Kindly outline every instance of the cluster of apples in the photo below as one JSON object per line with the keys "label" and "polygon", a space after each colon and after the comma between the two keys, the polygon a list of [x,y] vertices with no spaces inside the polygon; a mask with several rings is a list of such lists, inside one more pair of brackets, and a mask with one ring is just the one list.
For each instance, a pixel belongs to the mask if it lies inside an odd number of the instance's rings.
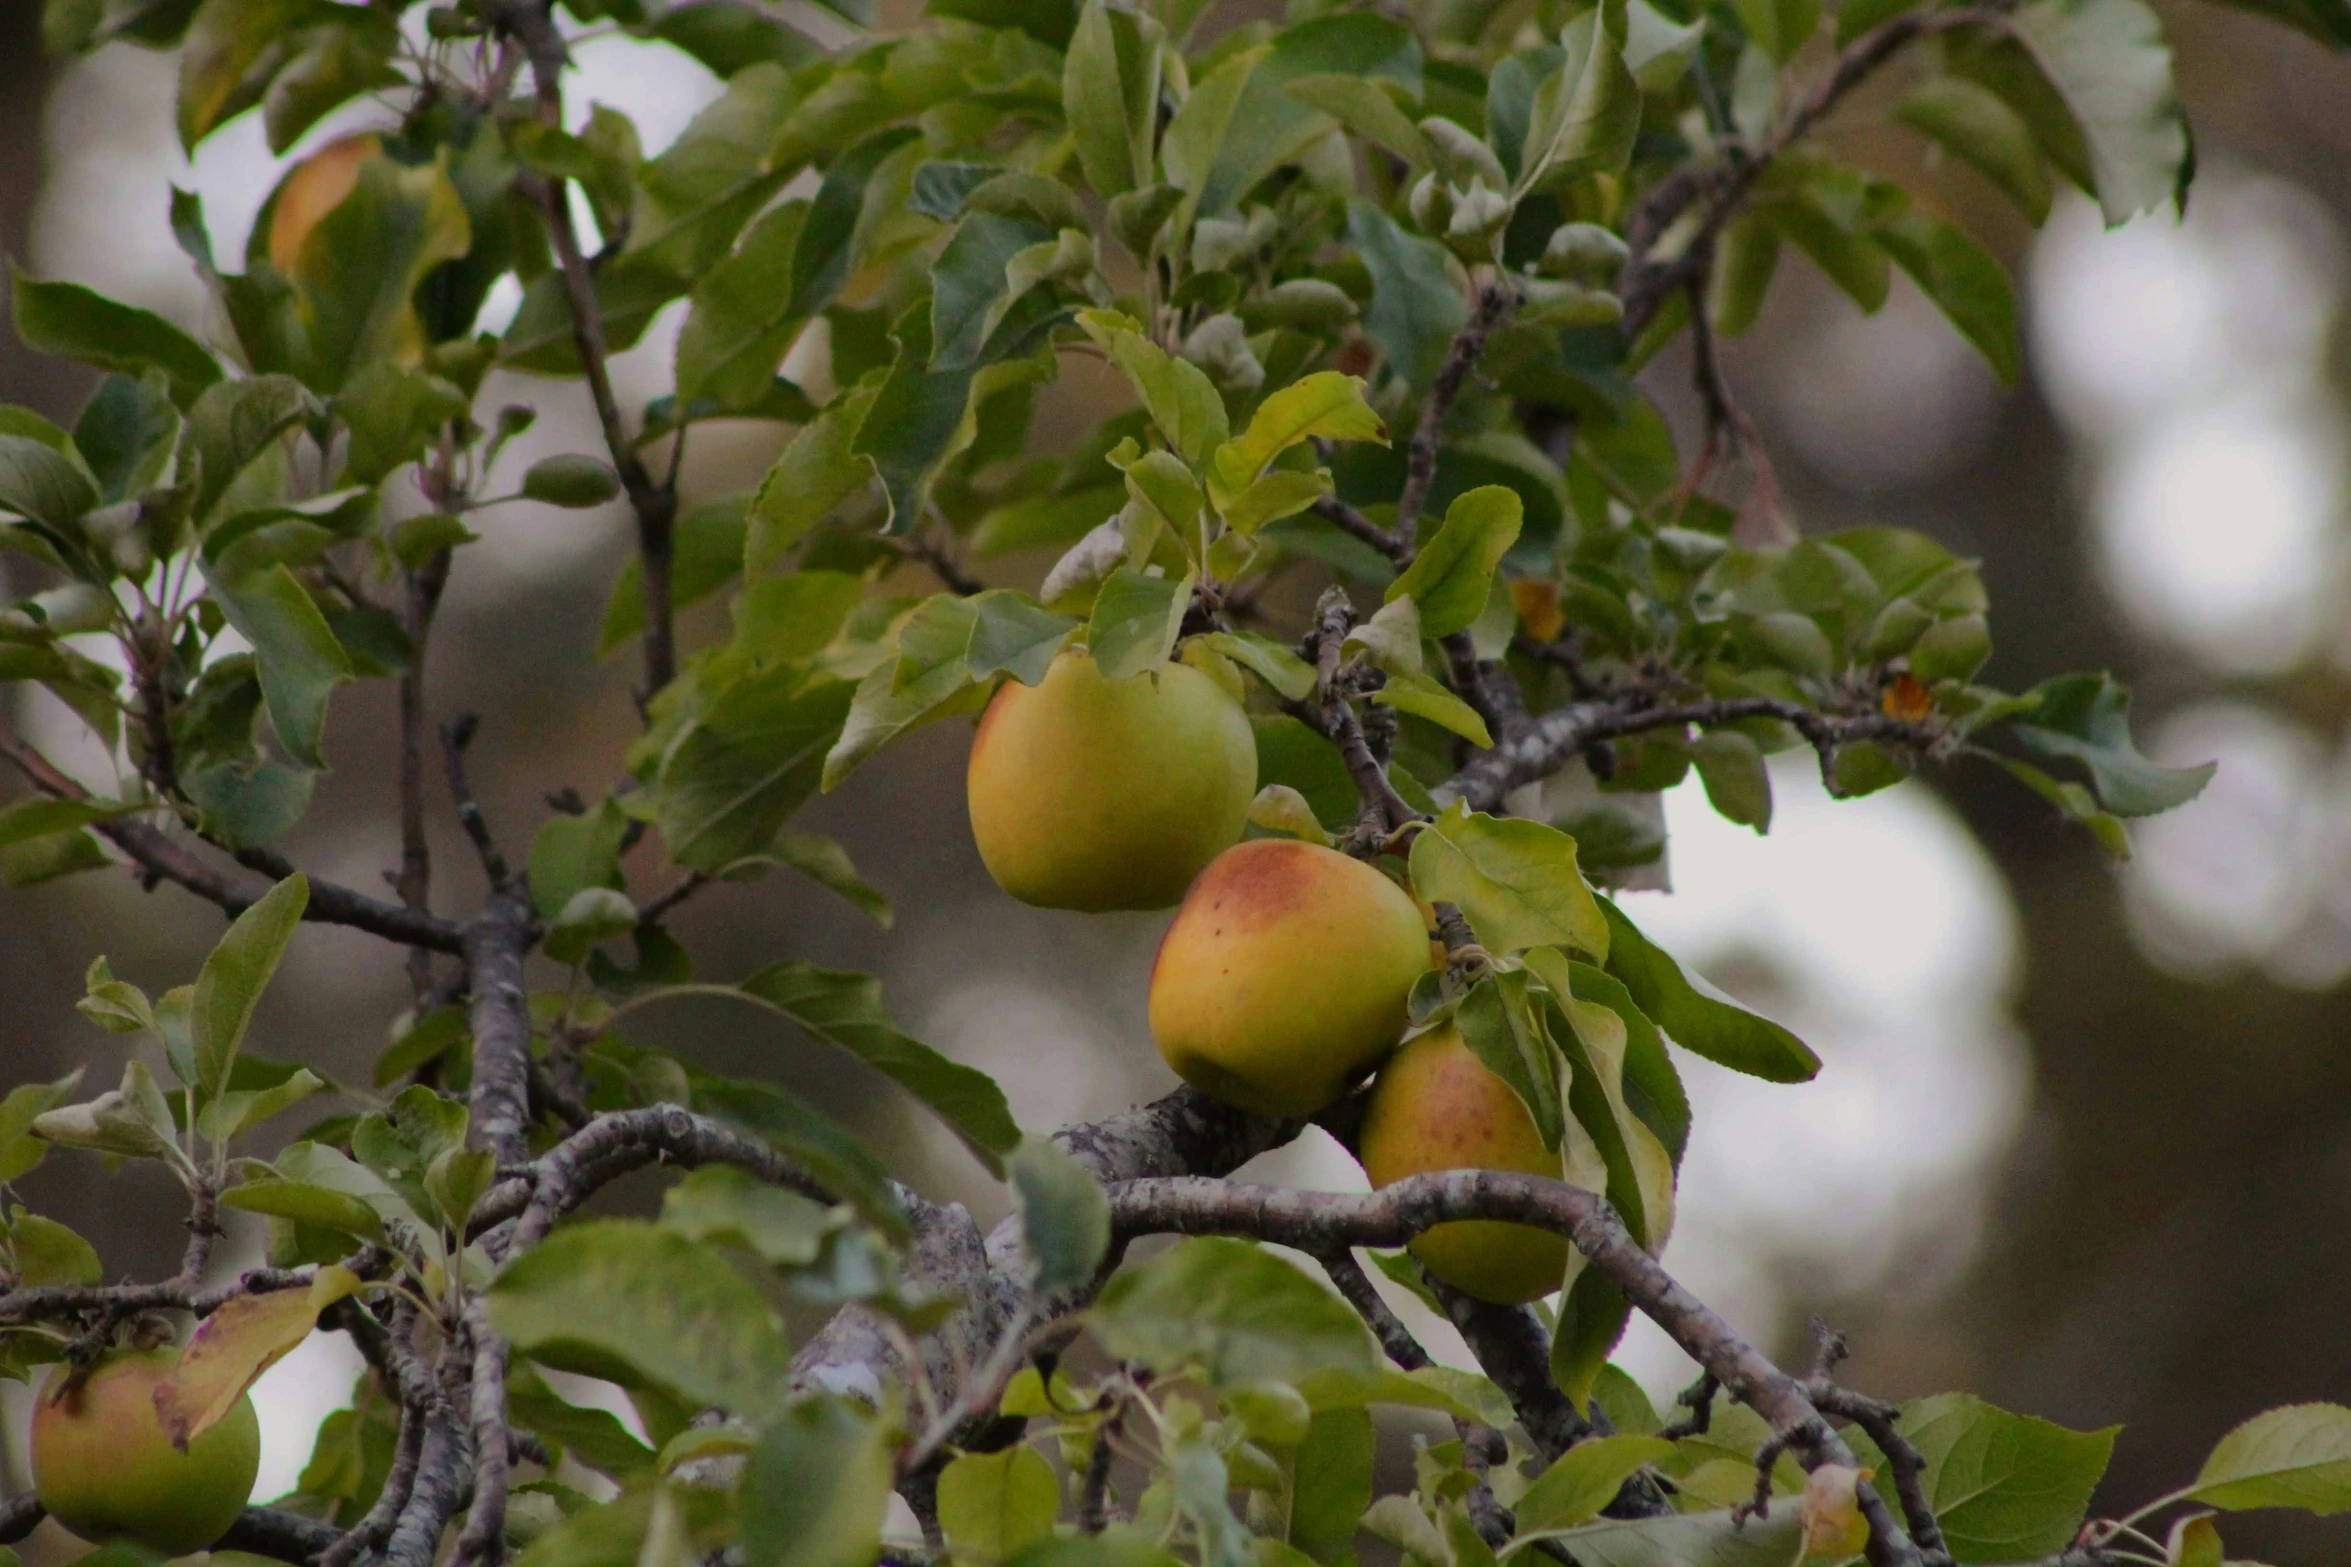
{"label": "cluster of apples", "polygon": [[[1563,1167],[1510,1087],[1477,1059],[1450,1023],[1405,1041],[1411,990],[1444,957],[1423,907],[1381,869],[1328,848],[1287,837],[1241,841],[1258,775],[1253,731],[1238,701],[1214,676],[1181,662],[1110,681],[1083,650],[1061,653],[1038,685],[1004,684],[982,715],[968,765],[967,796],[975,839],[986,867],[1004,890],[1027,904],[1087,911],[1180,907],[1159,948],[1150,983],[1149,1018],[1156,1044],[1172,1070],[1211,1098],[1252,1113],[1301,1119],[1328,1108],[1378,1068],[1360,1137],[1360,1160],[1375,1187],[1428,1171],[1471,1167],[1559,1177]],[[1496,1221],[1439,1225],[1414,1241],[1412,1251],[1441,1280],[1480,1299],[1517,1305],[1557,1290],[1565,1270],[1568,1242],[1545,1231]]]}

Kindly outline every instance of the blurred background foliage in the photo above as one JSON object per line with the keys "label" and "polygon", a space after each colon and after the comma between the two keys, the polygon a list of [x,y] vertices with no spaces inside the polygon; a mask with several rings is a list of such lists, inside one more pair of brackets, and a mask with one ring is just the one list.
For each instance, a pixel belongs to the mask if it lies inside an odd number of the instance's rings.
{"label": "blurred background foliage", "polygon": [[[1672,1258],[1683,1277],[1780,1356],[1794,1355],[1816,1311],[1853,1336],[1852,1384],[1895,1398],[1957,1386],[2079,1428],[2128,1423],[2106,1490],[2126,1506],[2190,1469],[2225,1429],[2266,1405],[2351,1390],[2351,708],[2351,59],[2238,12],[2164,4],[2201,165],[2191,208],[2107,234],[2078,197],[2036,239],[1998,194],[1863,101],[1829,133],[1855,163],[1905,176],[2020,268],[2027,316],[2025,381],[2007,392],[1906,282],[1867,320],[1800,262],[1727,361],[1803,531],[1899,524],[1982,560],[1998,623],[1990,682],[2017,689],[2064,668],[2109,668],[2136,689],[2143,742],[2160,761],[2222,763],[2201,802],[2138,827],[2138,859],[2117,871],[2034,797],[1984,769],[1937,776],[1837,806],[1796,768],[1767,841],[1674,798],[1673,894],[1638,894],[1637,916],[1719,983],[1800,1028],[1828,1063],[1801,1093],[1689,1065],[1700,1119]],[[911,1031],[1000,1077],[1029,1127],[1110,1112],[1169,1086],[1143,1021],[1144,978],[1164,915],[1087,917],[1015,906],[990,884],[969,842],[960,783],[969,725],[954,721],[895,746],[807,816],[897,900],[894,931],[794,879],[725,890],[678,918],[709,973],[743,973],[782,950],[880,973]],[[174,148],[169,61],[122,48],[60,69],[43,60],[34,0],[0,0],[0,248],[41,275],[71,277],[198,327],[204,302],[165,225],[164,179],[197,188],[229,253],[276,175],[251,117],[210,140],[191,169]],[[493,821],[525,823],[548,791],[604,786],[591,772],[635,733],[627,661],[596,662],[603,599],[628,550],[624,515],[506,507],[456,580],[433,651],[442,701],[486,715],[475,778]],[[210,908],[118,878],[82,877],[0,899],[6,1079],[29,1082],[120,1051],[72,1011],[91,955],[153,989],[187,978],[219,928]],[[998,1194],[966,1157],[851,1067],[739,1012],[673,1009],[669,1041],[717,1069],[773,1072],[875,1141],[916,1184],[994,1215]],[[361,1085],[407,990],[367,936],[312,926],[268,1000],[256,1040]],[[330,878],[369,886],[396,856],[394,773],[357,739],[387,730],[388,685],[345,694],[326,743],[334,774],[290,850]],[[178,1197],[159,1172],[54,1161],[25,1182],[27,1199],[91,1236],[116,1272],[165,1272],[180,1246]],[[583,95],[625,108],[657,149],[717,87],[684,55],[615,38],[582,46]],[[324,1338],[264,1380],[265,1492],[291,1485],[318,1417],[347,1398],[354,1367]],[[710,426],[684,470],[688,502],[753,484],[784,439],[773,426]],[[90,378],[0,334],[0,399],[70,419]],[[514,380],[484,394],[542,410],[517,459],[593,444],[578,384]],[[1048,393],[1039,426],[1073,440],[1123,393],[1079,367]],[[2236,1548],[2287,1563],[2324,1549],[2308,1521],[2262,1514],[2231,1533]],[[667,318],[615,366],[627,402],[660,386],[676,321]],[[1306,1143],[1265,1176],[1359,1188],[1343,1153]],[[1669,1345],[1636,1329],[1624,1359],[1660,1395],[1688,1375]],[[1700,417],[1678,354],[1645,378],[1691,443]],[[69,758],[74,727],[23,694],[15,722]],[[1048,558],[992,563],[993,578],[1032,587]],[[370,117],[356,105],[305,138],[318,145]],[[707,605],[684,621],[689,646],[725,613]]]}

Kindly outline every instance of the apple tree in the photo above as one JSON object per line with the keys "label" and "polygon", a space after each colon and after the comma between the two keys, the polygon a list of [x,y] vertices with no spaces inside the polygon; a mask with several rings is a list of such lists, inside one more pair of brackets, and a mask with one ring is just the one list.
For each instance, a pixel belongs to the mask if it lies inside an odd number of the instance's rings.
{"label": "apple tree", "polygon": [[[0,1103],[0,1174],[50,1158],[157,1161],[186,1189],[188,1247],[173,1277],[118,1284],[85,1240],[16,1203],[0,1229],[0,1371],[70,1412],[137,1355],[153,1393],[110,1403],[122,1453],[184,1454],[238,1415],[252,1380],[314,1331],[350,1334],[369,1367],[291,1496],[243,1511],[217,1545],[298,1564],[829,1567],[1310,1567],[1385,1549],[1429,1567],[1529,1556],[1602,1564],[2221,1563],[2217,1513],[2351,1507],[2351,1408],[2300,1404],[2240,1426],[2179,1489],[2119,1518],[2086,1516],[2112,1442],[1953,1393],[1896,1406],[1840,1384],[1833,1333],[1807,1366],[1776,1366],[1669,1271],[1676,1169],[1694,1128],[1676,1054],[1791,1083],[1820,1065],[1800,1039],[1705,987],[1610,901],[1663,852],[1657,794],[1695,770],[1717,812],[1767,828],[1774,752],[1808,751],[1839,798],[1933,767],[1992,765],[2122,856],[2129,819],[2187,805],[2209,775],[2142,757],[2114,681],[2058,671],[2021,693],[1982,685],[1991,612],[1975,564],[1910,531],[1798,532],[1718,355],[1798,253],[1868,312],[1900,269],[2004,378],[2019,368],[2012,284],[1991,252],[1896,181],[1839,160],[1817,132],[1884,105],[2039,221],[2070,183],[2116,224],[2186,198],[2194,163],[2162,26],[2142,0],[1451,0],[1220,8],[1203,0],[942,0],[881,23],[860,0],[45,0],[50,48],[173,51],[183,147],[255,111],[287,167],[239,258],[219,253],[195,196],[155,192],[212,305],[202,337],[66,279],[13,277],[14,328],[29,345],[105,373],[71,428],[0,409],[0,534],[25,595],[0,612],[0,678],[68,710],[116,764],[102,785],[0,733],[25,793],[0,813],[6,880],[127,873],[229,920],[193,982],[150,997],[90,954],[87,1020],[144,1041],[118,1084],[21,1084]],[[1153,1031],[1188,1086],[1101,1123],[1022,1128],[995,1082],[898,1029],[874,980],[779,951],[747,976],[702,973],[665,921],[685,901],[786,871],[880,909],[840,847],[791,823],[905,731],[982,715],[970,799],[984,857],[1010,893],[1065,908],[1167,907],[1186,895],[1152,998]],[[444,710],[422,673],[442,594],[503,501],[627,506],[637,546],[607,609],[606,641],[636,647],[642,727],[594,798],[494,823],[466,784],[472,718]],[[732,997],[881,1072],[1010,1187],[1014,1215],[987,1234],[774,1083],[726,1078],[642,1041],[639,1020],[685,995]],[[257,1000],[306,921],[372,934],[415,991],[370,1085],[337,1084],[248,1034]],[[398,772],[403,834],[390,896],[308,875],[277,846],[311,805],[336,692],[356,680],[397,685],[397,722],[335,744]],[[666,148],[567,90],[567,42],[592,29],[690,53],[723,89]],[[681,503],[683,454],[713,421],[771,423],[780,455],[755,490]],[[1312,1123],[1366,1158],[1368,1196],[1269,1188],[1231,1175]],[[512,462],[531,407],[485,405],[493,369],[593,408],[596,450]],[[1633,1313],[1654,1320],[1705,1372],[1663,1412],[1609,1359]],[[0,1509],[0,1540],[21,1540],[53,1497],[148,1483],[146,1459],[99,1477],[36,1441],[37,1490]],[[1031,443],[1039,391],[1068,374],[1120,391],[1072,448]],[[435,896],[426,822],[460,820],[492,890],[471,907]],[[1385,1405],[1450,1419],[1401,1490],[1374,1485]],[[667,391],[624,405],[610,357],[682,311]],[[1459,1329],[1480,1370],[1435,1365],[1380,1290],[1411,1291]],[[1682,453],[1640,374],[1688,363],[1705,429]],[[582,1214],[609,1182],[654,1165],[673,1173],[655,1219]],[[2258,0],[2264,14],[2345,47],[2343,0]],[[266,1231],[268,1264],[225,1281],[210,1263],[226,1226]],[[130,1560],[183,1532],[78,1505]],[[616,1383],[636,1425],[561,1397],[550,1369]],[[693,646],[677,610],[723,594],[730,633]]]}

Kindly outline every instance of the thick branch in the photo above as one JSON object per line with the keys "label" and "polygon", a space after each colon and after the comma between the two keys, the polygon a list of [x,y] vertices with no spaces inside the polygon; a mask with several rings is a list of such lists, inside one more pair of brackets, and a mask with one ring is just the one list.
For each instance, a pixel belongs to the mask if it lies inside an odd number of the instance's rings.
{"label": "thick branch", "polygon": [[474,1343],[470,1390],[472,1433],[475,1467],[473,1503],[457,1544],[455,1560],[457,1567],[494,1567],[502,1555],[511,1462],[505,1390],[509,1356],[509,1344],[495,1331],[478,1299],[466,1312],[467,1331]]}
{"label": "thick branch", "polygon": [[733,1164],[768,1182],[829,1203],[834,1195],[766,1144],[673,1104],[606,1114],[547,1153],[533,1168],[533,1180],[504,1182],[477,1207],[475,1226],[486,1227],[520,1215],[510,1248],[518,1254],[541,1241],[557,1222],[603,1185],[629,1171],[665,1161],[690,1168],[708,1164]]}
{"label": "thick branch", "polygon": [[329,1523],[270,1508],[249,1506],[212,1549],[254,1554],[297,1565],[313,1562],[325,1555],[343,1538],[343,1532]]}
{"label": "thick branch", "polygon": [[[1399,1246],[1436,1223],[1485,1218],[1532,1225],[1567,1237],[1628,1299],[1769,1424],[1808,1469],[1827,1463],[1851,1464],[1853,1458],[1796,1381],[1748,1344],[1721,1317],[1680,1285],[1638,1244],[1603,1197],[1560,1181],[1489,1171],[1456,1170],[1412,1177],[1365,1196],[1297,1191],[1191,1177],[1137,1180],[1110,1190],[1115,1233],[1243,1234],[1313,1252],[1344,1246]],[[1874,1567],[1920,1567],[1919,1549],[1895,1524],[1882,1499],[1865,1483],[1860,1503],[1873,1528],[1869,1557]]]}
{"label": "thick branch", "polygon": [[465,930],[464,955],[470,987],[473,1069],[470,1109],[472,1140],[496,1153],[502,1165],[528,1162],[529,1092],[531,1028],[523,967],[534,936],[530,905],[511,890],[494,893],[480,914]]}

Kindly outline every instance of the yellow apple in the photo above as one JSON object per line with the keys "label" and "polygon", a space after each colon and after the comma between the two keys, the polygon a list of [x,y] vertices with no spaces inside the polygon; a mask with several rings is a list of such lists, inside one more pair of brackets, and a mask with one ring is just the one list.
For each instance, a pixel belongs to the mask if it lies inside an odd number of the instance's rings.
{"label": "yellow apple", "polygon": [[1011,896],[1034,905],[1089,911],[1163,908],[1177,902],[1200,869],[1240,838],[1256,782],[1254,734],[1240,706],[1212,677],[1188,665],[1172,663],[1118,680],[1106,680],[1086,652],[1059,654],[1038,686],[1005,683],[981,717],[969,762],[966,796],[977,847],[991,875]]}
{"label": "yellow apple", "polygon": [[267,248],[268,260],[281,273],[291,275],[305,241],[321,220],[351,194],[357,184],[361,165],[381,152],[380,138],[369,133],[339,139],[297,164],[280,185],[271,206]]}
{"label": "yellow apple", "polygon": [[31,1430],[31,1461],[37,1495],[49,1514],[74,1533],[95,1543],[126,1536],[169,1558],[208,1547],[228,1530],[246,1505],[255,1481],[259,1456],[258,1420],[249,1398],[241,1396],[225,1418],[195,1437],[184,1453],[174,1447],[155,1412],[155,1389],[178,1363],[177,1349],[121,1351],[106,1358],[80,1387],[55,1403],[44,1388],[38,1399]]}
{"label": "yellow apple", "polygon": [[[1472,1053],[1457,1028],[1447,1025],[1408,1041],[1382,1070],[1372,1094],[1360,1136],[1361,1162],[1375,1189],[1417,1174],[1450,1169],[1484,1169],[1562,1178],[1562,1153],[1545,1147],[1528,1112],[1511,1088]],[[1437,1278],[1477,1298],[1503,1304],[1523,1304],[1560,1289],[1571,1245],[1563,1236],[1528,1226],[1492,1221],[1461,1221],[1435,1226],[1412,1241],[1410,1250]]]}
{"label": "yellow apple", "polygon": [[1158,950],[1148,999],[1152,1033],[1166,1061],[1182,1078],[1223,1103],[1258,1113],[1304,1117],[1337,1100],[1395,1047],[1405,1028],[1410,990],[1432,964],[1428,931],[1413,898],[1373,867],[1335,851],[1292,839],[1267,838],[1236,845],[1217,858],[1195,882]]}

